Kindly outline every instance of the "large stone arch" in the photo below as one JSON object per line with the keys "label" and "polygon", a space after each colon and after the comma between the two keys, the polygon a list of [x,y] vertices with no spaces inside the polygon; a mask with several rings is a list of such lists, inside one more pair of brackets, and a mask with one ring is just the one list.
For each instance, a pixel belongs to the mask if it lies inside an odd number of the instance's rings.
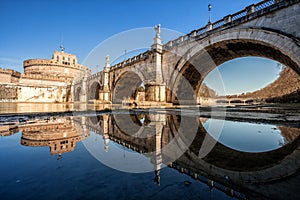
{"label": "large stone arch", "polygon": [[87,95],[88,100],[99,100],[99,91],[101,90],[101,86],[100,82],[96,81],[95,81],[91,83],[88,89],[88,97]]}
{"label": "large stone arch", "polygon": [[132,98],[138,88],[145,79],[143,75],[134,71],[125,71],[125,72],[119,75],[115,80],[115,84],[113,84],[114,88],[113,86],[112,101],[115,103],[121,103],[124,98]]}
{"label": "large stone arch", "polygon": [[143,81],[146,80],[147,74],[148,73],[144,70],[141,70],[144,68],[139,64],[135,64],[135,65],[123,67],[123,68],[116,69],[113,73],[114,78],[113,78],[115,83],[119,80],[124,76],[124,74],[131,72],[132,72],[138,75]]}
{"label": "large stone arch", "polygon": [[[287,34],[268,29],[258,28],[253,27],[251,28],[239,28],[223,30],[212,34],[204,38],[195,41],[182,48],[185,51],[180,55],[180,59],[175,66],[168,84],[173,93],[172,100],[174,103],[176,96],[180,96],[182,90],[189,85],[194,91],[198,91],[201,84],[207,74],[218,66],[225,62],[236,58],[248,56],[255,56],[268,58],[279,62],[291,68],[300,75],[300,62],[299,39]],[[185,79],[184,84],[182,83],[182,79]],[[182,96],[186,97],[188,95],[184,94]],[[178,57],[178,51],[176,53]],[[194,96],[190,98],[196,98]]]}

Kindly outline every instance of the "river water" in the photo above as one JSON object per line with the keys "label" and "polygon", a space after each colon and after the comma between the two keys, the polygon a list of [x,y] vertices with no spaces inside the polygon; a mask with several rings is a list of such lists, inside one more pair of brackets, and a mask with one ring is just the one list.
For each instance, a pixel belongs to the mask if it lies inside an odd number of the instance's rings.
{"label": "river water", "polygon": [[180,111],[152,109],[148,110],[118,110],[103,112],[76,112],[61,114],[38,114],[0,115],[0,193],[1,199],[156,199],[291,199],[300,199],[299,186],[300,182],[299,169],[300,162],[299,141],[300,130],[296,123],[275,124],[240,120],[217,119],[199,116],[195,110]]}

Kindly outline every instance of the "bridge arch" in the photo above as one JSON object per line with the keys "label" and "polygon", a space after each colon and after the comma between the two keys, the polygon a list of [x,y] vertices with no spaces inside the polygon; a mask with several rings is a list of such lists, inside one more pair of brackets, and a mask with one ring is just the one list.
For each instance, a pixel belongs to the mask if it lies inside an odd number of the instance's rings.
{"label": "bridge arch", "polygon": [[114,130],[118,132],[131,137],[136,138],[142,139],[152,137],[156,133],[148,127],[147,126],[151,121],[150,117],[145,114],[141,113],[139,114],[121,114],[113,115],[113,121],[115,126]]}
{"label": "bridge arch", "polygon": [[98,100],[100,99],[99,92],[101,89],[101,83],[97,81],[95,81],[91,83],[89,88],[88,89],[88,100]]}
{"label": "bridge arch", "polygon": [[120,74],[120,75],[115,78],[115,84],[112,85],[114,86],[113,88],[112,101],[115,103],[121,103],[124,98],[128,98],[133,99],[135,98],[135,94],[140,85],[144,82],[145,79],[142,73],[141,73],[134,71],[127,71]]}
{"label": "bridge arch", "polygon": [[[169,81],[169,86],[173,93],[171,98],[174,103],[176,96],[180,96],[181,92],[184,91],[184,87],[182,83],[182,79],[186,79],[185,84],[190,84],[194,91],[197,93],[202,82],[208,73],[223,63],[236,58],[250,56],[255,56],[268,58],[279,62],[291,68],[300,75],[300,64],[299,39],[283,33],[280,33],[274,30],[253,27],[249,28],[238,28],[222,30],[214,33],[206,37],[195,40],[192,44],[188,44],[184,49],[187,49],[182,54],[180,59],[177,63]],[[186,96],[184,93],[182,96]]]}
{"label": "bridge arch", "polygon": [[80,97],[82,89],[80,86],[76,88],[74,96],[74,101],[80,101]]}

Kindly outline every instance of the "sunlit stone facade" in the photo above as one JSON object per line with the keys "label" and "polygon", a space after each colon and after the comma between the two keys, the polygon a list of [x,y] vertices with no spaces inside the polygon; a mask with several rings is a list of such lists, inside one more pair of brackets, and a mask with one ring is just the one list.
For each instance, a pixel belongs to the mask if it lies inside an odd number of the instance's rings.
{"label": "sunlit stone facade", "polygon": [[23,61],[24,69],[24,74],[10,69],[4,69],[0,68],[0,101],[3,102],[65,102],[72,102],[72,84],[74,81],[82,79],[85,75],[89,76],[91,73],[91,69],[79,64],[75,55],[66,53],[63,51],[60,52],[56,51],[53,54],[52,59],[31,59]]}

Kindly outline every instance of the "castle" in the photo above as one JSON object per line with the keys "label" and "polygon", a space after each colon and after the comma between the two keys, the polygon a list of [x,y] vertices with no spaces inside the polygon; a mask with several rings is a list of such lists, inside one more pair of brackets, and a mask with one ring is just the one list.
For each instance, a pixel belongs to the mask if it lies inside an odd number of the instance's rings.
{"label": "castle", "polygon": [[63,47],[61,52],[55,50],[51,59],[31,59],[23,61],[24,70],[24,74],[10,69],[4,69],[0,68],[0,102],[46,102],[53,103],[72,102],[73,92],[72,87],[72,83],[83,78],[85,76],[91,76],[91,69],[78,63],[76,56],[72,54],[65,53]]}

